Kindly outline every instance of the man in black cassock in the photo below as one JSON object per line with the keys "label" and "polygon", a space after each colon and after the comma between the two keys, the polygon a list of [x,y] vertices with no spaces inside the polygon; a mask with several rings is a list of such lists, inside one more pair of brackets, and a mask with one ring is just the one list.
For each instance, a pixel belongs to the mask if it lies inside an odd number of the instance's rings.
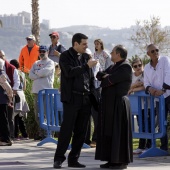
{"label": "man in black cassock", "polygon": [[101,96],[101,102],[100,109],[98,130],[96,150],[95,157],[96,160],[107,161],[107,163],[100,165],[100,168],[122,169],[126,169],[128,164],[133,161],[132,146],[132,136],[131,121],[130,104],[127,96],[126,96],[130,87],[132,79],[132,68],[126,60],[127,56],[127,51],[122,45],[118,45],[113,48],[111,55],[111,60],[115,63],[109,67],[103,72],[98,72],[97,77],[101,82],[102,91]]}
{"label": "man in black cassock", "polygon": [[61,54],[60,58],[59,63],[61,70],[61,100],[63,103],[63,120],[60,131],[58,141],[57,147],[54,158],[54,168],[58,169],[61,168],[62,164],[66,159],[65,154],[69,145],[72,136],[72,147],[67,159],[68,163],[68,167],[79,168],[85,168],[86,166],[78,162],[82,146],[84,142],[87,129],[88,119],[89,121],[90,116],[92,103],[98,104],[95,102],[94,79],[93,73],[91,68],[96,65],[98,61],[92,60],[90,59],[89,55],[85,53],[86,49],[88,46],[87,40],[88,38],[85,34],[78,33],[73,36],[72,41],[72,47],[67,50]]}

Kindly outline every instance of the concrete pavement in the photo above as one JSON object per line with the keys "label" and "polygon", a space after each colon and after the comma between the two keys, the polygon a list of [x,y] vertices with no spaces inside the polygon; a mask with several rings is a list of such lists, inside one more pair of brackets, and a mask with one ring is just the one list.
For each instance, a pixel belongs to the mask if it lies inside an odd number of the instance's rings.
{"label": "concrete pavement", "polygon": [[[56,147],[56,145],[52,143],[49,143],[44,145],[40,147],[36,147],[38,142],[36,142],[32,140],[29,140],[25,141],[20,141],[16,142],[11,146],[0,146],[0,170],[40,170],[38,169],[45,170],[52,170],[53,168],[53,158]],[[154,157],[143,158],[139,158],[136,156],[134,156],[134,162],[130,164],[129,165],[127,169],[130,170],[169,170],[170,168],[170,156]],[[80,156],[79,162],[85,164],[86,168],[84,169],[93,170],[101,170],[100,165],[101,164],[106,163],[104,162],[94,160],[95,148],[90,148],[92,149],[82,149],[81,158]],[[67,162],[66,160],[63,164],[63,168],[61,168],[65,170],[68,169],[81,169],[79,168],[68,168],[67,166]],[[67,151],[66,155],[67,155],[69,151]]]}

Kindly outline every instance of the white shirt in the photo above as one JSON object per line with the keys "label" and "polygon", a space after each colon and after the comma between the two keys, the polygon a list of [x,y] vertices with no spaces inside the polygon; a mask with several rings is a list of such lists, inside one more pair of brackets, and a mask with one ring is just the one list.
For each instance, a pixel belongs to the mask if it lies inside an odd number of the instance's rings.
{"label": "white shirt", "polygon": [[111,62],[111,58],[110,54],[103,50],[99,55],[97,52],[95,52],[93,57],[95,60],[99,60],[99,61],[96,66],[95,65],[92,69],[94,74],[94,80],[95,88],[99,88],[101,83],[101,82],[97,80],[96,76],[98,72],[99,71],[103,71],[108,68],[111,64],[114,64]]}
{"label": "white shirt", "polygon": [[144,82],[144,78],[143,74],[141,74],[138,76],[135,75],[133,71],[132,76],[132,84],[136,83],[138,81]]}
{"label": "white shirt", "polygon": [[[137,77],[133,71],[132,76],[132,84],[136,83],[137,81],[144,82],[144,78],[143,73],[138,76]],[[142,109],[144,109],[144,97],[141,98]],[[148,108],[150,108],[150,99],[148,99]],[[141,90],[140,89],[140,91],[141,91]]]}
{"label": "white shirt", "polygon": [[[150,86],[159,90],[161,90],[163,86],[163,83],[167,83],[165,84],[170,85],[170,58],[161,56],[163,57],[161,57],[158,58],[158,62],[155,69],[154,69],[149,62],[144,68],[144,83],[145,89],[148,86]],[[163,94],[164,98],[165,98],[170,95],[170,90],[165,90],[167,91]]]}
{"label": "white shirt", "polygon": [[33,65],[29,73],[29,77],[32,81],[33,79],[32,92],[33,93],[38,94],[39,91],[46,88],[53,88],[54,78],[55,67],[54,63],[51,59],[47,58],[48,59],[40,60],[36,61]]}

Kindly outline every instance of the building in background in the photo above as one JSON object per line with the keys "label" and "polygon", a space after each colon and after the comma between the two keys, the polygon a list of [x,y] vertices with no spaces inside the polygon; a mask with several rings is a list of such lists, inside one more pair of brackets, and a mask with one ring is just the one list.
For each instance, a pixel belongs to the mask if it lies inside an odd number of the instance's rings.
{"label": "building in background", "polygon": [[50,21],[46,19],[43,19],[41,24],[45,25],[47,29],[50,29]]}
{"label": "building in background", "polygon": [[31,27],[31,14],[27,12],[23,11],[24,12],[21,12],[17,14],[13,14],[7,15],[8,14],[0,15],[0,20],[1,20],[3,24],[3,28],[15,28],[19,29],[17,28],[21,29],[27,27]]}

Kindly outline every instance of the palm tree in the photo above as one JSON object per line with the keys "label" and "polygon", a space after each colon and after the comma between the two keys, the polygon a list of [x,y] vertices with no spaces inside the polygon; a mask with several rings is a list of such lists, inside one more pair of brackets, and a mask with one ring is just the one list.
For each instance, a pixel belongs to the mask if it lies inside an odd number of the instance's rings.
{"label": "palm tree", "polygon": [[32,34],[35,36],[36,40],[36,44],[39,45],[40,41],[40,31],[39,16],[39,0],[32,0],[32,5],[31,3],[32,7]]}
{"label": "palm tree", "polygon": [[2,21],[0,19],[0,29],[2,26]]}

